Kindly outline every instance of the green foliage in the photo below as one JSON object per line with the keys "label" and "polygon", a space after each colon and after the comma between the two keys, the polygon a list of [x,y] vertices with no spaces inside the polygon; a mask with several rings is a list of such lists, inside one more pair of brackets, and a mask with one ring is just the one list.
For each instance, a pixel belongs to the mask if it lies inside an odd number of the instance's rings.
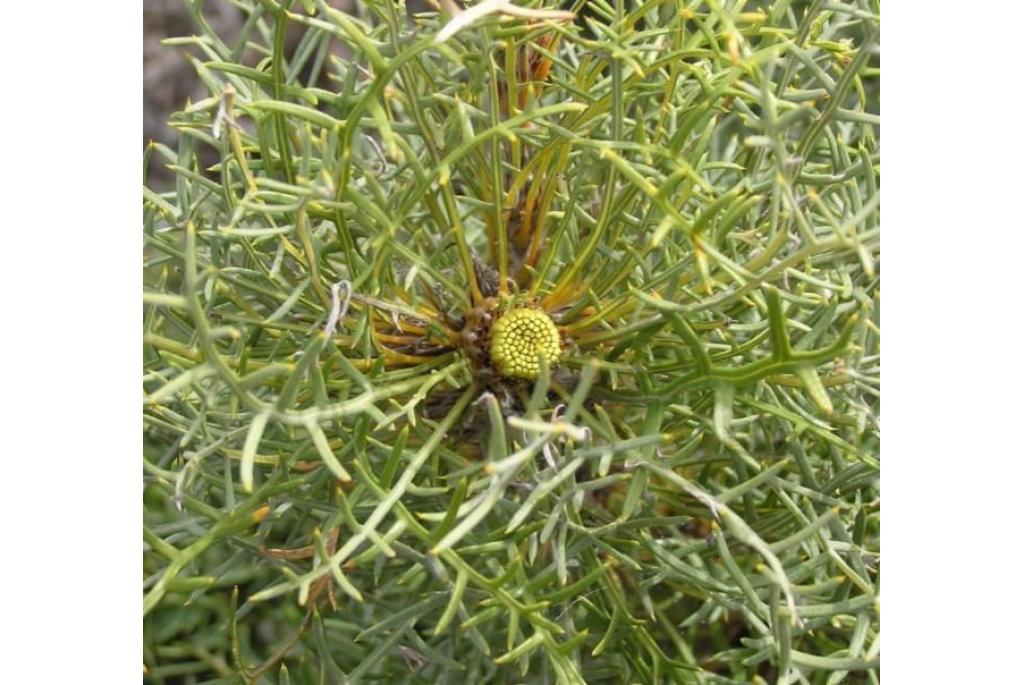
{"label": "green foliage", "polygon": [[[879,681],[878,2],[579,1],[575,20],[531,16],[491,1],[445,42],[435,38],[451,16],[373,0],[345,15],[322,1],[235,0],[248,19],[231,44],[212,32],[194,0],[195,36],[169,41],[184,48],[210,94],[174,116],[179,149],[150,144],[145,165],[170,164],[176,186],[144,189],[144,518],[145,665],[150,682],[854,683]],[[501,309],[522,301],[546,311],[563,335],[560,362],[533,381],[501,377],[487,355],[488,324]]]}

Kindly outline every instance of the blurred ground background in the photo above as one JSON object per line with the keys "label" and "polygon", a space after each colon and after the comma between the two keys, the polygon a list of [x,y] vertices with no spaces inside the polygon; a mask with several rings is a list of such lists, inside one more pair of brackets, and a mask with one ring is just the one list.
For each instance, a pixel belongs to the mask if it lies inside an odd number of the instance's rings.
{"label": "blurred ground background", "polygon": [[[184,0],[144,0],[143,64],[144,68],[143,93],[144,100],[143,133],[143,146],[150,141],[163,143],[173,148],[177,145],[177,134],[167,123],[171,113],[181,108],[189,98],[194,100],[205,96],[200,83],[181,48],[161,45],[164,38],[193,35],[192,21]],[[207,0],[204,4],[204,13],[211,25],[229,42],[237,36],[242,20],[242,12],[225,0]],[[154,164],[150,171],[150,180],[156,185],[162,186],[169,182],[172,176],[161,164]]]}
{"label": "blurred ground background", "polygon": [[[190,48],[163,45],[162,41],[167,38],[189,36],[195,33],[187,0],[143,0],[144,31],[143,54],[144,79],[143,84],[143,146],[154,140],[176,149],[178,134],[168,123],[171,114],[182,109],[188,100],[196,101],[208,96],[186,56]],[[206,0],[202,5],[202,16],[227,44],[232,46],[236,43],[244,17],[242,12],[228,0]],[[169,187],[173,174],[160,163],[153,163],[149,171],[148,180],[151,186],[161,189]],[[329,0],[329,4],[336,8],[348,11],[354,6],[352,0]],[[296,25],[291,35],[289,49],[294,48],[302,34],[302,27]],[[420,11],[426,6],[422,0],[411,0],[408,4],[411,10]]]}

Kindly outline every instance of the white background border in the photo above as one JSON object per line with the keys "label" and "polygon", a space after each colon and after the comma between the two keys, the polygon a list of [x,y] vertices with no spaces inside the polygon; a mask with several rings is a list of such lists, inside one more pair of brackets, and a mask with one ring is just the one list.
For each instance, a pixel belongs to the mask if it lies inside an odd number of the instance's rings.
{"label": "white background border", "polygon": [[0,440],[0,575],[4,682],[13,683],[133,683],[142,677],[141,452],[141,316],[142,2],[17,2],[4,4],[0,48],[0,204],[0,412],[3,436]]}

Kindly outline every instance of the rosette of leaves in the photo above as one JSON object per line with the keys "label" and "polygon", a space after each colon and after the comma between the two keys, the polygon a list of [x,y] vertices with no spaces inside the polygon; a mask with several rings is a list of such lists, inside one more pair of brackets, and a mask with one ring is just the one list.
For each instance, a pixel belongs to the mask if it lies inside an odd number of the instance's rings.
{"label": "rosette of leaves", "polygon": [[174,116],[178,149],[148,145],[145,166],[166,165],[176,174],[174,188],[144,187],[145,651],[146,676],[154,682],[555,682],[806,683],[877,682],[879,657],[878,6],[869,2],[577,2],[572,22],[551,8],[491,2],[413,13],[401,4],[373,0],[344,13],[324,2],[238,1],[246,20],[231,43],[211,31],[199,2],[190,3],[196,35],[168,41],[191,61],[210,94]]}

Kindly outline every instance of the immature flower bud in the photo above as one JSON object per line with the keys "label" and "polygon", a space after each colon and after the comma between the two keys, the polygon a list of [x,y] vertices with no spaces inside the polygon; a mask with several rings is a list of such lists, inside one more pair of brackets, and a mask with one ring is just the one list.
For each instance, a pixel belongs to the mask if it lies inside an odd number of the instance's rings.
{"label": "immature flower bud", "polygon": [[546,358],[550,368],[557,362],[561,349],[561,339],[557,328],[548,315],[539,310],[524,308],[512,309],[494,323],[491,332],[490,355],[501,376],[535,379],[540,375],[540,357]]}

